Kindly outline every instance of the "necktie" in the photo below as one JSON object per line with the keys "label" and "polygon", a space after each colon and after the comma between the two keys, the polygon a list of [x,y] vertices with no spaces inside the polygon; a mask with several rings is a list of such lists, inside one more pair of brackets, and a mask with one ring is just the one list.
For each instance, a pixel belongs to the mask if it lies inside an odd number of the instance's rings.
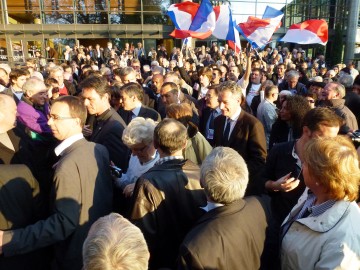
{"label": "necktie", "polygon": [[230,129],[231,123],[231,119],[227,119],[227,124],[226,124],[223,136],[224,146],[228,146],[229,140]]}

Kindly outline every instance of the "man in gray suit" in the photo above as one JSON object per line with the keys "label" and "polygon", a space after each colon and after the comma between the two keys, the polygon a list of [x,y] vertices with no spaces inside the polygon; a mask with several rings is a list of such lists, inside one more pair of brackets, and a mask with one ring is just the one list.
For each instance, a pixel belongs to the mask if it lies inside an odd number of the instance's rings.
{"label": "man in gray suit", "polygon": [[52,212],[48,218],[37,222],[24,228],[4,232],[0,231],[0,253],[9,256],[27,253],[45,246],[54,245],[54,254],[53,269],[80,270],[82,266],[82,258],[81,254],[82,246],[90,227],[99,217],[109,214],[112,209],[112,181],[109,169],[109,159],[108,152],[104,146],[89,142],[84,139],[82,133],[82,128],[86,118],[86,109],[81,100],[76,97],[65,96],[56,100],[52,107],[48,122],[56,138],[62,142],[55,148],[55,152],[61,159],[54,165],[55,171],[52,193]]}

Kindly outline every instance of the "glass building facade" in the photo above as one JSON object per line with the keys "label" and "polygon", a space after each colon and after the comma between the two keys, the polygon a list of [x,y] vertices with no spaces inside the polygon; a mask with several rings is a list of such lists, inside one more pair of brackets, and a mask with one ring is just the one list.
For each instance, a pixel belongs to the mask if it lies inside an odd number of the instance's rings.
{"label": "glass building facade", "polygon": [[[110,40],[121,47],[125,41],[134,44],[140,41],[144,43],[146,49],[163,43],[169,51],[174,45],[180,46],[181,41],[172,39],[169,35],[174,28],[171,21],[166,15],[166,11],[169,6],[178,1],[170,0],[0,0],[0,61],[23,62],[25,58],[32,57],[36,51],[44,52],[45,44],[57,49],[61,58],[65,45],[94,45],[98,43],[102,46],[106,46],[106,42]],[[266,5],[270,5],[275,8],[282,9],[284,13],[283,25],[276,34],[274,39],[284,34],[289,25],[311,18],[323,18],[329,22],[330,35],[334,35],[335,26],[340,24],[342,32],[346,30],[347,15],[349,0],[231,0],[230,2],[234,17],[238,22],[245,21],[249,15],[261,17]],[[212,1],[214,5],[223,3],[221,1]]]}

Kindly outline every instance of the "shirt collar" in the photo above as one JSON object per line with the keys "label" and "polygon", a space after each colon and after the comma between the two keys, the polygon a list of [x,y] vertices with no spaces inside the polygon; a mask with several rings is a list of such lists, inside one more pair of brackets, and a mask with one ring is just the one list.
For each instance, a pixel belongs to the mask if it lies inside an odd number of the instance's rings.
{"label": "shirt collar", "polygon": [[184,159],[183,156],[169,156],[161,158],[154,164],[156,165],[160,165],[168,161],[173,160],[182,160]]}
{"label": "shirt collar", "polygon": [[141,103],[137,104],[136,106],[132,111],[135,116],[138,116],[141,108]]}
{"label": "shirt collar", "polygon": [[66,139],[56,147],[54,151],[55,151],[56,156],[57,156],[61,155],[63,151],[69,147],[74,143],[79,140],[83,139],[84,138],[82,133],[78,133],[80,134],[76,134]]}
{"label": "shirt collar", "polygon": [[214,209],[219,207],[224,206],[224,204],[211,202],[208,201],[206,206],[204,207],[199,207],[201,208],[205,211],[208,212]]}

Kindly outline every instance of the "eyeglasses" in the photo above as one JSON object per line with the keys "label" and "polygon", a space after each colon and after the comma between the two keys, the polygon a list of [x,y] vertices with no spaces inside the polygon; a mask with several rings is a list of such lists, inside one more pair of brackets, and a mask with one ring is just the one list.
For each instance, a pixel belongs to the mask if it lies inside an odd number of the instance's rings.
{"label": "eyeglasses", "polygon": [[48,120],[53,119],[54,121],[58,120],[62,120],[75,119],[75,117],[64,117],[54,114],[50,114],[47,116]]}

